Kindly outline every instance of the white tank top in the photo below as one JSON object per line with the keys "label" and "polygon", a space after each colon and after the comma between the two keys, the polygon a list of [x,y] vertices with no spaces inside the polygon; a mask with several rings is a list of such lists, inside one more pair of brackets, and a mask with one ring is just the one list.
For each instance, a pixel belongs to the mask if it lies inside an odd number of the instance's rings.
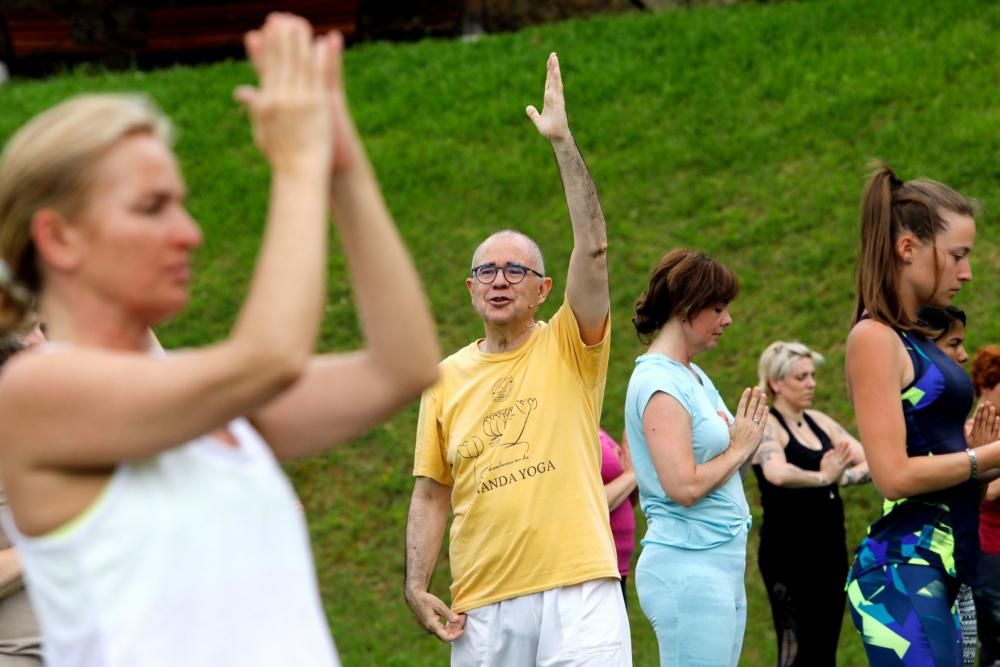
{"label": "white tank top", "polygon": [[37,538],[19,534],[7,510],[2,518],[18,549],[29,593],[41,623],[46,664],[51,667],[277,667],[337,667],[339,663],[320,601],[306,525],[296,495],[266,443],[244,418],[228,424],[240,446],[233,448],[207,435],[146,460],[119,464],[98,500],[67,527]]}

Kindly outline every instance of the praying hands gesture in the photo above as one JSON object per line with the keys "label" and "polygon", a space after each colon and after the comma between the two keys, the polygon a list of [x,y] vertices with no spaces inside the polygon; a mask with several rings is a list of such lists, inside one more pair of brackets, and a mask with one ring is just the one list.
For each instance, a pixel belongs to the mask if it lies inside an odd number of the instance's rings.
{"label": "praying hands gesture", "polygon": [[969,421],[967,425],[966,441],[969,448],[975,448],[1000,439],[1000,418],[995,407],[988,401],[983,401],[977,408],[973,416]]}
{"label": "praying hands gesture", "polygon": [[250,112],[255,141],[277,171],[298,170],[306,172],[329,169],[334,144],[329,96],[325,88],[336,83],[327,80],[339,74],[339,55],[320,40],[313,38],[311,26],[302,18],[288,14],[272,13],[261,29],[248,33],[245,39],[260,81],[258,87],[239,86],[234,95]]}
{"label": "praying hands gesture", "polygon": [[743,462],[751,459],[761,443],[769,412],[764,393],[757,387],[744,389],[739,401],[733,422],[730,427],[730,435],[731,445],[740,454]]}

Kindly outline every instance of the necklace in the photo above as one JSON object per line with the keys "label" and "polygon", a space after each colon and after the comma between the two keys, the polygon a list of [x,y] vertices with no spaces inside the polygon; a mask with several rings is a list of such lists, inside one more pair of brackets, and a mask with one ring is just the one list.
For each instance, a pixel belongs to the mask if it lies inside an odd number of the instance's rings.
{"label": "necklace", "polygon": [[[803,416],[804,418],[804,413],[798,418],[793,420],[791,419],[786,419],[786,421],[794,421],[797,428],[802,428],[804,424]],[[778,412],[776,406],[772,411]]]}

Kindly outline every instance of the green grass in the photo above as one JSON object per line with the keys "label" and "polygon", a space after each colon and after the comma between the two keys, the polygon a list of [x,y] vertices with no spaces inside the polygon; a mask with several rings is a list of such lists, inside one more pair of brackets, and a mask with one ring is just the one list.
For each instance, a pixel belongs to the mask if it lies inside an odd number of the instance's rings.
{"label": "green grass", "polygon": [[[737,271],[744,291],[732,307],[736,321],[716,350],[697,359],[731,402],[755,377],[756,358],[766,344],[777,338],[802,340],[826,354],[816,406],[852,425],[843,382],[843,344],[850,321],[860,198],[866,162],[877,156],[890,162],[905,179],[924,175],[953,185],[986,204],[973,261],[977,279],[957,299],[970,315],[970,349],[1000,339],[994,294],[1000,255],[992,220],[1000,198],[1000,41],[1000,6],[984,1],[886,3],[849,0],[758,5],[600,18],[534,28],[470,43],[429,41],[408,45],[370,44],[350,50],[346,64],[353,108],[394,215],[426,281],[444,350],[452,351],[482,333],[462,283],[474,246],[493,229],[519,227],[538,239],[560,293],[572,239],[553,157],[522,111],[526,103],[540,104],[546,53],[560,52],[572,126],[600,190],[610,230],[614,341],[603,423],[613,434],[622,428],[621,408],[633,358],[643,350],[630,329],[630,309],[658,256],[681,244],[705,250]],[[207,231],[188,311],[159,332],[168,346],[198,345],[225,335],[241,302],[257,247],[267,190],[267,173],[229,91],[251,77],[245,64],[223,64],[146,73],[73,72],[42,83],[17,81],[0,89],[0,137],[4,138],[28,116],[69,94],[85,90],[142,89],[153,95],[181,129],[177,148],[192,190],[191,209]],[[308,510],[323,598],[344,662],[349,665],[441,665],[448,650],[419,631],[402,600],[403,544],[416,406],[331,454],[288,468]],[[756,566],[755,535],[748,557],[749,618],[742,665],[771,665],[775,656],[769,611]],[[323,349],[349,349],[359,341],[341,255],[331,256],[329,311],[322,333]],[[877,513],[878,499],[871,488],[845,490],[851,550]],[[656,665],[655,641],[632,593],[631,618],[636,665]],[[848,620],[841,641],[840,664],[863,664],[859,643]],[[433,589],[447,594],[447,558],[442,556]],[[755,483],[747,482],[751,502],[759,508]],[[393,290],[395,277],[386,275],[384,289]],[[558,298],[540,316],[550,317]]]}

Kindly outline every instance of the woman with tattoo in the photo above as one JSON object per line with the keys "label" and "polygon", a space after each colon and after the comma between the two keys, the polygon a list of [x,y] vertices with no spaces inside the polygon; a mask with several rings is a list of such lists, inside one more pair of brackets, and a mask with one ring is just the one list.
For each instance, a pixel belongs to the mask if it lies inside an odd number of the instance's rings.
{"label": "woman with tattoo", "polygon": [[846,540],[843,507],[837,486],[869,481],[868,470],[861,444],[830,416],[811,408],[816,384],[815,368],[824,358],[801,343],[777,341],[765,348],[758,365],[759,386],[774,401],[761,444],[752,463],[759,484],[764,514],[760,535],[759,566],[768,594],[776,633],[779,667],[836,665],[836,653],[845,600],[843,582],[847,572]]}

